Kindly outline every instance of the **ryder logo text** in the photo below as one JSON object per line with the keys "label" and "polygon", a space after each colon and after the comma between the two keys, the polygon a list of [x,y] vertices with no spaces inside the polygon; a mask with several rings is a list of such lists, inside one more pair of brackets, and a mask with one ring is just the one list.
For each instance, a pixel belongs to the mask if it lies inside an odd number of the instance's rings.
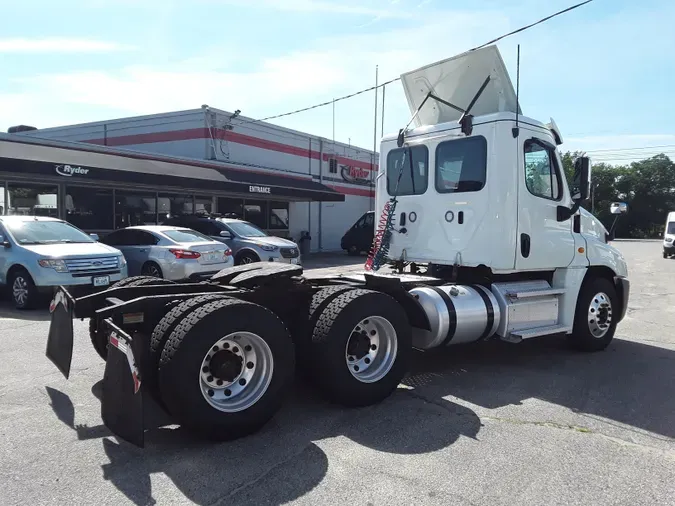
{"label": "ryder logo text", "polygon": [[90,170],[85,168],[68,165],[56,165],[55,170],[58,175],[69,177],[75,175],[87,175]]}

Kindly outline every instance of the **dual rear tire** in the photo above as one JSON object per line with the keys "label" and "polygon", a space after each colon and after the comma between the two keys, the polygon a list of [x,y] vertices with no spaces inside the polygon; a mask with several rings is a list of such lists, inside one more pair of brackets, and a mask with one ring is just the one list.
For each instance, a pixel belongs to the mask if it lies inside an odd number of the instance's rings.
{"label": "dual rear tire", "polygon": [[331,287],[320,290],[312,298],[306,320],[296,329],[295,343],[281,319],[268,309],[260,305],[218,294],[202,296],[181,302],[164,316],[153,332],[144,381],[145,386],[177,423],[209,439],[224,441],[246,436],[260,430],[278,411],[291,388],[297,363],[311,378],[313,382],[329,400],[347,406],[366,406],[382,401],[394,391],[406,372],[412,350],[412,332],[406,316],[396,301],[387,295],[369,290]]}

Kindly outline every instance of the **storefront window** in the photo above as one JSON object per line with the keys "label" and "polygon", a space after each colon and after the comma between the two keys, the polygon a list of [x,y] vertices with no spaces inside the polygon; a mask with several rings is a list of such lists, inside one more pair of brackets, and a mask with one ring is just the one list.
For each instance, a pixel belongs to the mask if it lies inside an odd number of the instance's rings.
{"label": "storefront window", "polygon": [[268,201],[256,201],[247,199],[244,204],[244,219],[263,229],[267,229]]}
{"label": "storefront window", "polygon": [[0,215],[2,215],[6,214],[7,205],[5,204],[6,194],[4,185],[0,183]]}
{"label": "storefront window", "polygon": [[160,194],[158,198],[158,219],[160,223],[169,218],[172,217],[184,215],[190,215],[194,213],[193,202],[193,196],[189,195],[163,194]]}
{"label": "storefront window", "polygon": [[139,225],[149,225],[156,224],[157,220],[156,203],[156,195],[153,193],[140,193],[121,191],[116,191],[115,206],[115,228],[121,228]]}
{"label": "storefront window", "polygon": [[206,197],[195,197],[195,213],[212,213],[213,209],[213,202],[212,198]]}
{"label": "storefront window", "polygon": [[288,202],[273,202],[275,201],[269,203],[269,230],[285,230],[289,228],[289,206]]}
{"label": "storefront window", "polygon": [[218,206],[217,211],[220,214],[224,216],[234,218],[243,219],[244,215],[243,210],[243,199],[223,198],[218,198],[217,205]]}
{"label": "storefront window", "polygon": [[30,215],[58,217],[58,190],[56,186],[49,186],[22,184],[10,184],[8,187],[8,202],[2,204],[6,209],[6,214],[15,215]]}
{"label": "storefront window", "polygon": [[93,188],[66,186],[65,209],[65,217],[68,222],[81,229],[86,230],[113,230],[114,204],[113,191],[109,190]]}

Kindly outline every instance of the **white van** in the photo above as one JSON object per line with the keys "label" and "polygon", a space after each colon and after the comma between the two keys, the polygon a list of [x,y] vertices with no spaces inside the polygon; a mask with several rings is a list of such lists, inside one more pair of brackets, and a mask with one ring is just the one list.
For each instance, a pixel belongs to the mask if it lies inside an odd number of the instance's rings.
{"label": "white van", "polygon": [[675,211],[673,212],[669,212],[667,217],[666,224],[664,232],[663,249],[663,258],[667,258],[675,255]]}

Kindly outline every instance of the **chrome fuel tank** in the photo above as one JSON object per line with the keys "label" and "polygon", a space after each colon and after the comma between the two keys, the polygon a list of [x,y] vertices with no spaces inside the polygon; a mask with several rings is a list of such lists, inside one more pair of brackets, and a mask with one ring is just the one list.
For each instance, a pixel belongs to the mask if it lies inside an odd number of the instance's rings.
{"label": "chrome fuel tank", "polygon": [[430,323],[431,331],[413,328],[413,347],[425,350],[437,347],[471,342],[487,338],[495,334],[501,319],[500,309],[497,300],[490,290],[480,285],[446,285],[442,286],[430,286],[413,288],[410,292],[418,301],[426,313]]}

